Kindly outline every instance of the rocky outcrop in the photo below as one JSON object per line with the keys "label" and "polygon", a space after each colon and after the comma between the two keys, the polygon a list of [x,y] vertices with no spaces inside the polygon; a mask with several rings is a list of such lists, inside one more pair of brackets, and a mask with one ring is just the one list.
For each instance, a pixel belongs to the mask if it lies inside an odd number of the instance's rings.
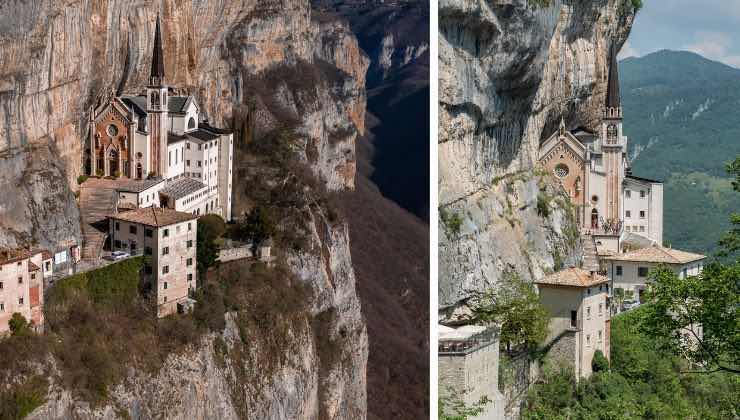
{"label": "rocky outcrop", "polygon": [[[271,141],[269,134],[282,126],[294,137],[294,160],[304,162],[327,190],[353,189],[355,169],[355,138],[364,131],[365,79],[368,63],[347,25],[329,17],[313,14],[308,0],[269,0],[128,2],[116,0],[14,2],[0,6],[0,165],[7,195],[0,202],[0,245],[51,244],[80,235],[79,216],[73,192],[85,158],[84,149],[90,108],[120,92],[139,92],[148,81],[155,17],[161,11],[166,81],[177,90],[195,95],[212,124],[235,129],[236,159],[246,158],[242,150],[247,142]],[[73,398],[70,390],[55,385],[47,403],[31,415],[37,418],[115,418],[127,414],[135,419],[165,415],[172,418],[231,418],[242,417],[280,419],[305,418],[366,418],[366,383],[367,337],[354,282],[346,225],[326,222],[323,215],[315,213],[307,225],[310,236],[308,250],[294,251],[287,258],[290,267],[311,290],[309,314],[285,343],[283,368],[272,372],[252,371],[248,380],[234,373],[236,364],[218,365],[209,339],[184,354],[172,356],[155,376],[133,370],[128,381],[114,389],[109,406],[93,408]],[[233,187],[242,211],[249,205],[238,197],[250,186],[236,173]],[[227,326],[221,337],[229,346],[234,326]],[[254,344],[248,351],[257,353],[269,351]],[[250,382],[267,384],[257,390]],[[248,412],[240,405],[247,400]]]}
{"label": "rocky outcrop", "polygon": [[[513,271],[530,279],[580,258],[580,244],[570,240],[575,227],[563,200],[555,200],[557,184],[546,174],[536,174],[534,170],[540,141],[556,129],[562,115],[570,128],[581,126],[595,128],[606,95],[607,54],[612,43],[620,47],[628,35],[634,16],[633,4],[627,0],[587,0],[538,2],[525,0],[498,0],[491,2],[472,0],[445,0],[440,2],[439,167],[440,212],[448,212],[447,223],[440,216],[440,306],[451,308],[466,299],[469,290],[494,286],[505,271]],[[537,211],[538,200],[547,200],[549,212]],[[459,233],[450,234],[450,220],[456,225],[460,221]]]}

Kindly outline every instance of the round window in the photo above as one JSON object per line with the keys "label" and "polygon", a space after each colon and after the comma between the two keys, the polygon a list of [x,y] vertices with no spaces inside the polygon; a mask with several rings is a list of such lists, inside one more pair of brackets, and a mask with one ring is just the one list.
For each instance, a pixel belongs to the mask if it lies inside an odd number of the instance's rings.
{"label": "round window", "polygon": [[112,124],[107,127],[107,133],[110,137],[114,137],[118,135],[118,129],[116,125]]}
{"label": "round window", "polygon": [[559,178],[564,178],[569,174],[569,170],[567,166],[566,165],[561,163],[556,166],[554,170],[555,175]]}
{"label": "round window", "polygon": [[591,201],[594,203],[597,203],[599,199],[598,196],[594,195],[591,197]]}

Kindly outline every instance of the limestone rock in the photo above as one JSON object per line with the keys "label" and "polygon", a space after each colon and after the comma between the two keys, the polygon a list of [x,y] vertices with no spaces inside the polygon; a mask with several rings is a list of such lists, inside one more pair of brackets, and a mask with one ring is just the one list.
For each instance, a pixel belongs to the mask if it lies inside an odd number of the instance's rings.
{"label": "limestone rock", "polygon": [[559,200],[551,200],[552,210],[546,218],[536,212],[536,201],[542,187],[550,197],[555,197],[557,184],[551,177],[534,173],[539,143],[556,129],[562,115],[569,127],[595,127],[605,98],[608,52],[612,42],[621,47],[629,32],[634,16],[631,2],[623,0],[579,0],[568,2],[553,0],[546,7],[527,0],[441,0],[440,4],[439,165],[440,208],[462,217],[461,234],[449,236],[444,222],[440,222],[440,306],[450,307],[462,302],[469,296],[468,289],[478,290],[495,285],[505,271],[513,271],[531,280],[563,263],[578,262],[581,245],[569,238],[576,226]]}

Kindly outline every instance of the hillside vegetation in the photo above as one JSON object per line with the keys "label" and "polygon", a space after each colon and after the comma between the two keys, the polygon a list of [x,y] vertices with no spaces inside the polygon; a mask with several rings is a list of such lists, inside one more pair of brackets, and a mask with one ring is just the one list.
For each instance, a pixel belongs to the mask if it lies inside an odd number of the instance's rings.
{"label": "hillside vegetation", "polygon": [[730,183],[725,180],[725,164],[740,152],[740,70],[704,58],[689,52],[660,51],[641,58],[628,58],[620,63],[621,88],[625,119],[625,132],[630,142],[630,156],[634,172],[638,176],[659,179],[665,181],[664,202],[664,239],[674,247],[702,253],[714,253],[718,239],[728,228],[727,214],[740,207],[740,196],[733,193]]}
{"label": "hillside vegetation", "polygon": [[547,368],[543,378],[531,388],[522,413],[522,419],[552,420],[557,419],[731,419],[740,415],[740,376],[722,372],[694,374],[683,373],[690,368],[683,359],[658,349],[656,339],[640,332],[639,326],[644,314],[643,307],[616,316],[612,320],[611,345],[611,368],[596,372],[588,379],[576,383],[572,371],[555,367]]}

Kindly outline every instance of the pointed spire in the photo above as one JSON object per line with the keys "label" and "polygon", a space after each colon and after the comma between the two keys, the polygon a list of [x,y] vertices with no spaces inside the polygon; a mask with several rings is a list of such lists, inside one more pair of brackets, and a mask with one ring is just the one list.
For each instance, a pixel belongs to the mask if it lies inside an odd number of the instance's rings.
{"label": "pointed spire", "polygon": [[155,34],[153,52],[151,69],[150,80],[150,85],[157,86],[164,84],[164,56],[162,48],[162,42],[160,28],[160,18],[158,13],[157,16]]}
{"label": "pointed spire", "polygon": [[608,84],[605,108],[620,108],[621,104],[619,88],[618,63],[617,62],[617,49],[615,43],[612,43],[610,50],[610,60],[608,78]]}

